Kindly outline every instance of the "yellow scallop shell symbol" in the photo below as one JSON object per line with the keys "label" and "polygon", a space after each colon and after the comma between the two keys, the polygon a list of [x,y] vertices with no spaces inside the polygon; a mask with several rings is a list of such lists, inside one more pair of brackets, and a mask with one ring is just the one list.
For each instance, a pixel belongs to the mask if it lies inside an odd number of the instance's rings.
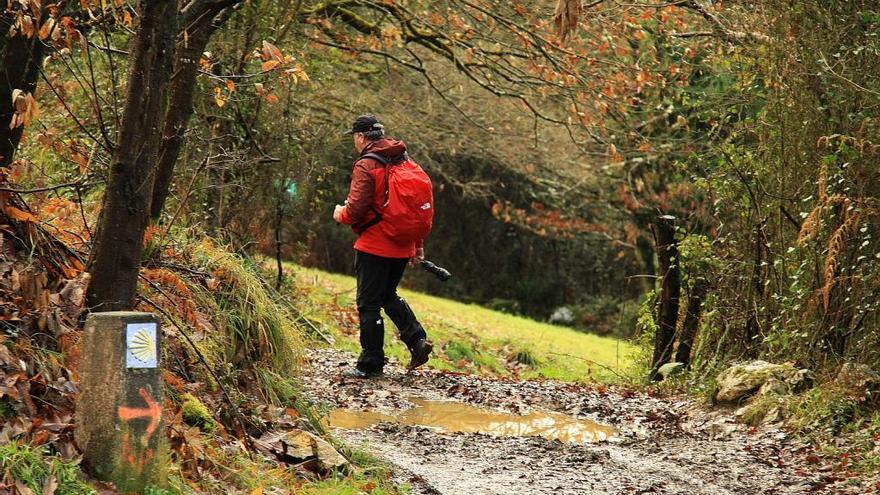
{"label": "yellow scallop shell symbol", "polygon": [[145,363],[151,362],[156,359],[156,343],[155,334],[147,330],[141,330],[133,336],[129,350],[132,356],[138,360]]}

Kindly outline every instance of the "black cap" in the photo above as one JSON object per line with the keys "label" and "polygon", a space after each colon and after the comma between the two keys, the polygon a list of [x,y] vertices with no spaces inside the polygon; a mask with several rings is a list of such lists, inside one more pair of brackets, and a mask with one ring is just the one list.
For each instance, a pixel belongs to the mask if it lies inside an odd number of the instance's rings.
{"label": "black cap", "polygon": [[363,133],[383,130],[384,127],[373,114],[365,114],[356,118],[350,129],[344,132],[348,135],[356,133]]}

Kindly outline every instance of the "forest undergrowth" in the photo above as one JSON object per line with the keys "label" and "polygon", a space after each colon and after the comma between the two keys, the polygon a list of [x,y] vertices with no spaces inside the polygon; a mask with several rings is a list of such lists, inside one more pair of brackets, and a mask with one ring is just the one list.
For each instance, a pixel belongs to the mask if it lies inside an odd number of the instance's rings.
{"label": "forest undergrowth", "polygon": [[[165,424],[173,459],[169,489],[151,489],[147,493],[303,493],[307,494],[364,493],[379,495],[399,492],[387,479],[387,470],[375,459],[337,444],[351,462],[341,471],[325,468],[318,459],[293,460],[260,439],[264,434],[302,430],[326,437],[322,423],[299,388],[297,380],[304,348],[312,342],[289,304],[264,282],[256,265],[207,240],[195,241],[179,233],[167,238],[161,254],[142,269],[137,309],[159,315],[165,336],[163,379],[166,387]],[[3,295],[0,353],[0,493],[82,494],[104,492],[110,487],[83,477],[73,436],[79,362],[83,351],[80,342],[86,275],[69,266],[68,256],[88,256],[83,252],[50,250],[33,239],[13,236],[8,225],[0,245],[0,291]],[[17,224],[7,219],[10,224],[33,234],[41,232],[39,224]],[[56,248],[64,245],[45,231],[43,235]]]}

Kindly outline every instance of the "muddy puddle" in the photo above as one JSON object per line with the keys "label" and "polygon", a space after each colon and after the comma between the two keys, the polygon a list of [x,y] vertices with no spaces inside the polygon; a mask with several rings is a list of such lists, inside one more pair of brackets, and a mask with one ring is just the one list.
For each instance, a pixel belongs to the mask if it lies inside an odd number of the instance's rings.
{"label": "muddy puddle", "polygon": [[420,426],[434,429],[442,432],[481,433],[502,437],[516,437],[537,436],[559,440],[565,443],[589,443],[613,440],[615,436],[615,429],[589,420],[579,420],[562,414],[549,412],[533,412],[527,415],[519,415],[480,408],[454,401],[434,401],[416,398],[407,398],[415,407],[392,414],[376,412],[338,409],[331,412],[328,419],[330,427],[346,429],[365,429],[382,422],[387,422],[410,426]]}

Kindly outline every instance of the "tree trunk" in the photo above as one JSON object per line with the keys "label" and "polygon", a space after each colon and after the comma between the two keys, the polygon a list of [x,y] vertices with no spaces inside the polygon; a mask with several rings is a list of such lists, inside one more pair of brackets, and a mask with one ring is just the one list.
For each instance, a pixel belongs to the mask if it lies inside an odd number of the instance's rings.
{"label": "tree trunk", "polygon": [[10,38],[9,34],[10,28],[14,20],[12,15],[4,11],[0,16],[0,75],[0,167],[8,167],[12,162],[23,132],[23,126],[19,126],[13,129],[8,128],[14,114],[12,91],[16,89],[31,93],[35,91],[37,78],[44,48],[44,45],[36,34],[31,39],[19,34]]}
{"label": "tree trunk", "polygon": [[753,251],[754,255],[752,279],[752,289],[749,296],[747,310],[749,315],[746,323],[744,349],[745,355],[751,358],[755,357],[758,349],[755,341],[759,332],[759,316],[757,307],[762,301],[764,292],[763,263],[764,262],[763,255],[765,248],[765,242],[763,234],[763,229],[766,219],[754,227],[754,244]]}
{"label": "tree trunk", "polygon": [[654,250],[649,240],[640,235],[636,241],[636,248],[635,252],[637,257],[644,267],[647,277],[641,277],[639,280],[642,287],[642,292],[646,293],[653,289],[655,282],[653,277],[657,276],[654,260]]}
{"label": "tree trunk", "polygon": [[663,274],[659,306],[656,320],[658,324],[650,375],[651,380],[657,380],[661,379],[658,373],[659,368],[668,362],[671,356],[676,330],[679,308],[680,286],[680,278],[679,255],[675,238],[674,218],[667,216],[660,216],[654,222],[652,228],[654,235],[659,268],[658,274]]}
{"label": "tree trunk", "polygon": [[134,302],[141,259],[143,236],[148,221],[157,152],[161,134],[158,124],[162,117],[174,51],[174,41],[177,29],[177,2],[172,0],[152,0],[140,2],[140,22],[132,52],[132,58],[118,147],[114,151],[94,247],[93,264],[90,268],[92,277],[87,296],[87,303],[91,310],[107,311],[130,309]]}
{"label": "tree trunk", "polygon": [[184,15],[185,32],[178,34],[176,61],[170,87],[169,107],[165,116],[155,182],[153,186],[150,213],[153,222],[158,222],[170,191],[175,166],[184,142],[184,138],[193,109],[193,98],[199,66],[199,61],[212,35],[229,17],[233,10],[231,6],[218,14],[216,7],[200,12],[189,12]]}
{"label": "tree trunk", "polygon": [[682,363],[687,367],[690,367],[692,347],[699,328],[703,303],[708,291],[708,284],[706,280],[698,278],[694,283],[689,296],[685,317],[682,325],[675,361]]}

